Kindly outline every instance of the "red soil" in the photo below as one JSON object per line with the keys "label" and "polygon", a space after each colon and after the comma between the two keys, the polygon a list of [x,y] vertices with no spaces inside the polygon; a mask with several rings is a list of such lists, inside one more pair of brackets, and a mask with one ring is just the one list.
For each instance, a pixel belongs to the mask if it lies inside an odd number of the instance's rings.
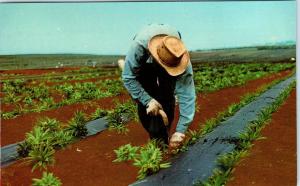
{"label": "red soil", "polygon": [[279,186],[286,185],[284,186],[296,185],[297,181],[297,177],[296,172],[297,172],[296,135],[296,92],[294,89],[291,94],[283,105],[273,114],[271,123],[262,130],[262,136],[266,137],[266,140],[260,140],[255,142],[253,147],[250,151],[250,155],[242,160],[240,164],[236,168],[235,172],[233,174],[234,179],[227,184],[228,186],[245,185],[243,186],[254,185],[264,186],[266,185]]}
{"label": "red soil", "polygon": [[10,103],[2,103],[1,105],[1,109],[0,110],[3,112],[9,112],[14,110],[16,106]]}
{"label": "red soil", "polygon": [[[128,185],[136,180],[137,172],[138,170],[129,163],[113,163],[112,161],[115,157],[113,150],[124,144],[131,143],[134,145],[141,145],[146,143],[148,136],[141,125],[133,122],[128,125],[130,132],[126,135],[119,135],[113,132],[106,130],[97,135],[88,138],[68,146],[68,148],[64,150],[59,150],[55,155],[56,162],[54,167],[48,169],[61,179],[64,185],[99,185],[103,186],[114,185]],[[197,128],[198,124],[208,118],[216,116],[219,111],[223,111],[228,105],[238,101],[240,96],[248,92],[253,92],[259,87],[268,83],[277,78],[285,76],[291,72],[287,71],[260,79],[251,81],[241,87],[235,87],[229,88],[213,93],[198,96],[198,101],[200,104],[200,110],[198,115],[197,113],[191,128]],[[37,171],[31,174],[31,165],[22,164],[22,160],[2,169],[2,178],[4,184],[19,185],[29,185],[32,178],[36,178],[41,176],[41,172]],[[77,148],[83,151],[79,152],[78,153]],[[60,111],[61,116],[65,114]]]}
{"label": "red soil", "polygon": [[[103,186],[108,185],[125,185],[134,181],[138,170],[129,163],[112,163],[115,157],[113,150],[124,144],[130,143],[133,145],[141,145],[147,142],[147,134],[138,123],[131,123],[128,127],[130,131],[127,135],[119,135],[115,132],[109,131],[102,132],[101,135],[92,136],[86,139],[71,145],[69,145],[67,149],[58,151],[55,155],[55,167],[49,167],[49,171],[54,172],[55,175],[61,178],[63,185],[71,185],[69,186],[78,185],[99,185]],[[31,174],[31,167],[22,163],[24,162],[20,161],[2,170],[2,184],[21,185],[31,185],[31,179],[41,177],[41,174],[38,170]],[[82,151],[78,153],[77,149]]]}
{"label": "red soil", "polygon": [[67,83],[73,84],[81,82],[81,83],[86,82],[96,82],[100,80],[104,80],[109,79],[114,80],[119,78],[118,76],[114,75],[115,76],[110,76],[100,77],[87,79],[79,80],[69,80],[61,82],[48,82],[47,80],[45,84],[49,86],[57,85]]}
{"label": "red soil", "polygon": [[[96,106],[100,105],[104,109],[108,108],[112,108],[112,98],[105,98],[98,101],[89,101],[95,105],[89,105],[87,102],[68,105],[58,108],[59,109],[45,111],[38,113],[32,113],[24,114],[13,119],[5,120],[2,121],[1,129],[2,131],[2,137],[1,146],[3,146],[23,140],[25,136],[26,132],[31,131],[37,119],[41,117],[46,117],[55,118],[62,122],[66,122],[73,117],[73,113],[77,110],[81,110],[88,114],[94,112]],[[270,75],[260,79],[250,81],[246,84],[242,86],[238,87],[228,88],[215,92],[207,94],[199,94],[197,100],[200,106],[199,111],[195,116],[194,120],[190,127],[192,130],[198,129],[199,124],[202,123],[209,118],[215,117],[217,113],[226,109],[228,105],[234,103],[239,102],[240,97],[251,90],[255,90],[259,86],[263,84],[268,83],[280,77],[285,76],[291,72],[289,71],[285,71],[277,74]],[[115,98],[127,99],[130,96],[121,95]],[[178,107],[174,118],[178,119]],[[174,124],[171,131],[174,132],[176,125]],[[55,99],[62,99],[59,97],[55,97]],[[18,130],[14,130],[17,126]],[[231,96],[234,94],[236,96]]]}
{"label": "red soil", "polygon": [[81,68],[77,67],[66,67],[62,68],[56,68],[40,69],[29,69],[23,70],[25,69],[15,70],[0,70],[0,73],[3,74],[13,74],[18,75],[16,74],[23,75],[37,75],[49,73],[55,72],[56,73],[60,72],[64,72],[68,70],[78,70]]}
{"label": "red soil", "polygon": [[[288,70],[282,72],[270,75],[260,79],[252,80],[241,86],[237,87],[226,88],[215,92],[204,94],[199,94],[197,98],[197,103],[199,107],[198,113],[196,113],[193,121],[189,128],[192,130],[197,130],[204,124],[207,119],[216,117],[218,113],[224,111],[230,105],[234,103],[238,103],[241,97],[247,93],[255,90],[259,87],[263,85],[271,82],[276,79],[286,76],[292,72]],[[176,125],[171,126],[171,131],[174,132],[176,127]],[[178,107],[174,118],[178,118]]]}
{"label": "red soil", "polygon": [[100,107],[104,109],[112,109],[114,106],[114,99],[119,100],[122,102],[128,99],[130,97],[126,94],[121,94],[113,98],[110,97],[92,101],[63,106],[57,109],[51,110],[43,111],[39,113],[32,113],[24,114],[13,119],[2,120],[1,127],[1,146],[3,146],[21,141],[25,139],[25,134],[30,131],[31,131],[34,126],[36,122],[39,118],[44,117],[55,118],[63,123],[65,123],[71,119],[75,111],[79,110],[89,115],[94,112],[97,107]]}
{"label": "red soil", "polygon": [[[50,87],[56,85],[67,83],[69,84],[73,84],[81,82],[81,83],[86,82],[96,82],[100,80],[104,80],[108,79],[115,80],[119,78],[116,76],[104,76],[106,77],[101,77],[88,79],[80,80],[73,80],[61,82],[49,82],[42,80],[37,81],[40,83],[45,81],[45,85],[50,86]],[[50,91],[50,97],[52,97],[53,98],[55,103],[56,103],[60,102],[63,98],[63,96],[62,94],[57,92],[57,91],[53,89],[51,90]],[[1,111],[4,112],[8,112],[13,111],[16,107],[16,105],[11,103],[5,103],[1,105]],[[16,103],[20,104],[23,107],[25,107],[25,104],[21,101],[24,99],[22,99],[18,102]],[[0,98],[3,98],[5,95],[5,93],[0,93]],[[28,87],[33,86],[33,87],[37,85],[29,84],[31,85],[27,85]],[[1,85],[0,88],[1,90]],[[17,117],[19,117],[18,115]]]}
{"label": "red soil", "polygon": [[[27,106],[23,101],[23,97],[20,101],[12,103],[3,103],[1,106],[1,111],[4,112],[10,112],[16,109],[16,103],[27,109],[31,108],[33,107]],[[49,93],[50,97],[49,95],[50,99],[52,97],[55,103],[59,103],[60,102],[64,99],[64,95],[60,92],[54,89],[50,89]],[[111,79],[116,79],[115,76],[113,76],[106,78],[107,77],[101,78],[96,78],[84,80],[76,80],[68,81],[67,83],[70,84],[74,84],[80,82],[95,82],[100,80]],[[46,81],[45,85],[52,86],[62,84],[63,84],[66,82],[55,82],[47,83]],[[5,93],[1,93],[3,94],[0,94],[0,98],[5,96]],[[108,89],[102,88],[100,89],[105,91]],[[42,103],[38,100],[34,100],[37,101],[38,103]],[[15,117],[19,117],[24,114],[22,114]],[[33,86],[35,85],[30,85]]]}

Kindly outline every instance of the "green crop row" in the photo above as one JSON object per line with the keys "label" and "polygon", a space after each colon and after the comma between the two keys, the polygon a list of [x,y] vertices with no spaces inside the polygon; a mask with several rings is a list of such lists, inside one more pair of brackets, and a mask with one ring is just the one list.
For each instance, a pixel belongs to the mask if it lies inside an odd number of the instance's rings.
{"label": "green crop row", "polygon": [[246,81],[255,79],[260,78],[266,75],[271,73],[275,73],[283,70],[295,68],[295,64],[287,63],[281,63],[271,64],[267,63],[265,64],[231,64],[224,66],[207,66],[199,67],[195,68],[194,73],[194,78],[196,90],[198,92],[209,92],[218,90],[223,88],[242,85],[246,83]]}
{"label": "green crop row", "polygon": [[170,167],[172,165],[168,162],[163,162],[163,150],[161,150],[162,142],[155,140],[150,140],[146,145],[142,147],[136,146],[132,146],[131,144],[127,144],[119,147],[118,149],[114,150],[114,153],[115,151],[117,158],[112,162],[121,162],[131,160],[133,160],[133,165],[139,168],[138,177],[136,178],[140,179],[144,179],[147,175],[152,174],[159,171],[161,169]]}
{"label": "green crop row", "polygon": [[[217,117],[209,120],[205,123],[203,128],[200,128],[204,124],[199,124],[199,130],[195,131],[189,130],[187,136],[187,140],[185,140],[181,148],[172,151],[173,154],[178,154],[176,153],[187,151],[188,147],[196,143],[199,139],[203,137],[210,132],[223,121],[224,121],[229,117],[233,115],[244,106],[248,104],[254,100],[260,95],[281,81],[282,81],[288,77],[275,80],[271,83],[258,89],[256,93],[249,93],[242,97],[240,103],[230,105],[226,111],[219,113]],[[161,158],[163,151],[154,156],[154,149],[146,151],[150,151],[153,156],[147,156],[146,152],[144,152],[146,155],[139,154],[139,150],[142,148],[145,150],[149,144],[154,143],[150,141],[145,147],[141,147],[131,146],[131,144],[127,144],[120,147],[114,151],[117,157],[113,162],[120,162],[124,161],[133,160],[133,165],[140,168],[139,172],[138,179],[142,179],[146,176],[158,171],[159,169],[164,168],[170,167],[172,165],[169,163],[163,163]],[[228,178],[232,170],[215,170],[212,178],[210,178],[208,182],[200,182],[196,184],[200,185],[212,186],[215,185],[223,185],[225,180]],[[228,165],[232,165],[237,162],[240,158],[245,156],[246,152],[243,150],[237,153],[228,153],[226,157],[220,157],[218,161],[221,164],[225,166]],[[240,140],[240,147],[250,147],[248,139],[259,139],[260,136],[255,133],[250,135],[246,134],[242,134]],[[271,113],[269,112],[263,112],[260,118],[269,117],[266,113]],[[279,100],[282,102],[283,98],[288,94],[286,90]],[[160,148],[158,144],[156,151],[167,148],[165,147],[161,147]],[[279,107],[273,105],[271,110],[274,111]],[[252,129],[254,127],[249,127]]]}
{"label": "green crop row", "polygon": [[248,104],[254,100],[260,95],[275,85],[293,75],[294,74],[292,74],[287,77],[275,80],[268,84],[258,89],[256,92],[252,93],[248,93],[242,97],[239,103],[234,103],[228,106],[226,110],[222,112],[219,112],[215,118],[212,118],[206,121],[204,124],[202,123],[199,124],[199,130],[194,130],[196,131],[189,130],[187,136],[189,137],[185,141],[182,147],[173,153],[183,152],[187,150],[189,146],[194,144],[199,139],[203,137],[209,133],[223,121],[225,121],[228,117],[232,116],[239,110],[244,106]]}
{"label": "green crop row", "polygon": [[296,82],[294,82],[280,94],[278,98],[268,107],[261,111],[257,119],[251,122],[249,126],[245,132],[240,134],[239,138],[235,140],[236,148],[231,152],[224,154],[220,155],[217,160],[218,168],[214,169],[213,174],[207,181],[203,182],[199,182],[194,185],[204,186],[225,185],[230,178],[235,166],[239,163],[240,159],[248,155],[250,149],[253,145],[253,141],[264,139],[261,135],[261,131],[271,120],[272,115],[287,98],[292,90],[296,86]]}
{"label": "green crop row", "polygon": [[119,69],[115,68],[113,69],[97,68],[92,68],[84,67],[77,70],[67,70],[63,72],[53,72],[47,73],[40,75],[32,75],[12,74],[14,75],[8,74],[1,74],[1,76],[5,79],[9,79],[11,78],[13,80],[3,80],[3,82],[7,82],[9,83],[18,80],[24,80],[28,81],[27,83],[34,81],[32,80],[37,80],[41,82],[61,82],[75,80],[81,80],[101,77],[108,76],[121,74],[120,73]]}
{"label": "green crop row", "polygon": [[[138,174],[138,179],[142,179],[149,175],[158,171],[162,168],[166,168],[172,165],[169,163],[163,163],[162,159],[163,149],[166,149],[166,147],[159,147],[157,141],[151,141],[143,147],[133,146],[130,144],[126,144],[120,147],[114,151],[117,157],[113,162],[121,162],[131,160],[133,161],[133,165],[140,168]],[[198,131],[189,130],[187,135],[188,137],[180,148],[171,152],[176,155],[177,153],[187,151],[189,146],[195,144],[199,139],[203,137],[210,132],[223,121],[227,118],[233,115],[241,108],[251,102],[264,92],[279,82],[286,78],[281,78],[283,79],[275,80],[266,86],[262,87],[258,91],[254,93],[250,93],[244,96],[238,104],[234,104],[230,105],[226,111],[220,112],[216,118],[213,118],[207,121],[206,122],[203,128]],[[203,126],[200,123],[199,126]],[[239,154],[242,155],[242,153]]]}
{"label": "green crop row", "polygon": [[[1,112],[2,119],[9,119],[25,113],[46,111],[46,110],[58,108],[62,106],[90,100],[97,99],[114,96],[118,95],[123,89],[122,82],[119,80],[102,80],[93,83],[91,82],[76,83],[74,84],[67,83],[60,85],[56,85],[52,87],[46,86],[45,84],[41,84],[37,86],[32,87],[28,87],[22,84],[22,82],[13,86],[16,93],[12,93],[8,87],[13,87],[11,86],[5,86],[4,90],[8,92],[2,101],[5,103],[11,103],[15,105],[14,110],[7,112]],[[63,99],[59,102],[55,102],[54,99],[55,94]]]}
{"label": "green crop row", "polygon": [[88,133],[86,126],[86,124],[88,121],[97,119],[101,117],[109,118],[108,121],[108,128],[112,130],[116,129],[118,133],[123,133],[128,130],[125,125],[125,123],[135,118],[136,110],[136,105],[132,101],[128,101],[123,103],[117,103],[115,109],[111,110],[104,110],[99,108],[93,113],[88,117],[84,113],[80,111],[76,111],[73,118],[69,120],[67,125],[64,125],[55,119],[45,118],[39,119],[36,123],[32,131],[27,133],[25,140],[18,145],[17,151],[20,157],[25,157],[25,160],[29,162],[33,165],[32,170],[33,172],[36,168],[47,169],[48,165],[54,164],[54,154],[56,149],[64,148],[65,146],[79,138],[85,137]]}
{"label": "green crop row", "polygon": [[53,77],[49,76],[46,78],[46,82],[62,82],[74,80],[84,80],[94,78],[92,79],[108,76],[114,76],[119,75],[119,72],[117,68],[115,71],[111,71],[93,72],[86,72],[83,74],[70,74],[57,77],[55,76]]}
{"label": "green crop row", "polygon": [[39,179],[35,178],[32,179],[32,186],[61,186],[62,184],[60,180],[60,179],[53,175],[53,173],[43,172],[42,178]]}
{"label": "green crop row", "polygon": [[[95,82],[75,83],[76,84],[67,83],[51,86],[53,87],[47,86],[43,83],[36,85],[27,86],[26,81],[22,80],[17,80],[13,81],[9,81],[3,82],[3,91],[5,95],[1,102],[6,103],[12,103],[15,105],[15,109],[9,112],[2,112],[1,114],[3,119],[9,119],[21,114],[31,112],[37,112],[57,108],[61,106],[75,103],[89,100],[118,95],[124,88],[122,82],[119,80],[100,80]],[[287,69],[291,69],[295,67],[296,64],[286,63],[284,64],[233,64],[222,66],[198,66],[194,71],[194,76],[196,91],[199,92],[206,92],[215,91],[223,88],[245,84],[246,81],[259,78],[268,74],[273,73]],[[51,93],[55,90],[63,100],[58,103],[55,103]]]}

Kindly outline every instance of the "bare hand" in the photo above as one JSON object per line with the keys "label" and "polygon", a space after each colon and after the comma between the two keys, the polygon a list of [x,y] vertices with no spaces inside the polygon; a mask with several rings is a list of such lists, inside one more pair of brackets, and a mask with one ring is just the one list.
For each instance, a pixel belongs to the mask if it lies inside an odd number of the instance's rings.
{"label": "bare hand", "polygon": [[151,99],[147,106],[146,113],[153,116],[157,116],[159,114],[159,110],[163,108],[162,107],[161,104],[154,99]]}
{"label": "bare hand", "polygon": [[175,132],[172,136],[169,143],[169,147],[173,149],[178,148],[182,143],[185,137],[185,134],[179,132]]}

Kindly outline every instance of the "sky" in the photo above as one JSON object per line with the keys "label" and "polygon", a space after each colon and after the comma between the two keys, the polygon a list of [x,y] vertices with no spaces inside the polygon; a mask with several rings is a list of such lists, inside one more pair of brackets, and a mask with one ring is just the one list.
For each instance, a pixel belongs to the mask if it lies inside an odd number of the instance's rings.
{"label": "sky", "polygon": [[109,2],[87,3],[0,3],[0,55],[13,54],[37,54],[60,53],[106,54],[126,54],[134,35],[144,26],[150,23],[161,23],[168,24],[176,28],[181,32],[183,41],[189,50],[258,45],[269,43],[280,42],[289,40],[296,41],[296,1],[272,1],[264,2],[260,1],[234,2],[229,2]]}

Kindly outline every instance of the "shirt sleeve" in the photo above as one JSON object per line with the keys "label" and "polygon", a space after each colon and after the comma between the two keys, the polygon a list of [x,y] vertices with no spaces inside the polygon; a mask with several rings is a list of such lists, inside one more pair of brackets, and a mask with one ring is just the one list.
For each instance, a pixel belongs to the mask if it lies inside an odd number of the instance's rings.
{"label": "shirt sleeve", "polygon": [[125,88],[126,88],[132,97],[133,99],[137,99],[139,101],[145,106],[149,103],[152,98],[143,88],[139,82],[138,83],[137,78],[140,74],[139,73],[141,65],[141,62],[146,61],[149,56],[149,55],[146,50],[142,45],[135,41],[134,40],[129,50],[125,59],[125,63],[123,72],[122,73],[122,79],[124,83]]}
{"label": "shirt sleeve", "polygon": [[175,93],[178,97],[179,105],[179,112],[180,110],[179,116],[179,120],[177,125],[176,132],[178,132],[185,133],[188,127],[191,123],[194,117],[195,111],[195,106],[196,96],[194,83],[193,76],[192,66],[190,63],[187,69],[183,75],[179,76],[176,82],[176,86]]}

